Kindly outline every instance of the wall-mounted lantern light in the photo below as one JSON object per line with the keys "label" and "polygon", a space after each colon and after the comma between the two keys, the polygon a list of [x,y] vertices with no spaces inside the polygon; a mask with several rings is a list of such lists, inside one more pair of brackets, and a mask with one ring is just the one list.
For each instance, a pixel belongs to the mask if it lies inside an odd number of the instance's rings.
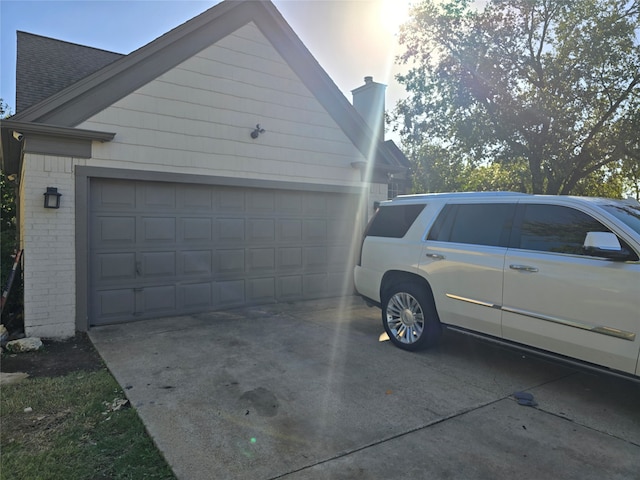
{"label": "wall-mounted lantern light", "polygon": [[252,139],[257,139],[259,135],[265,132],[266,131],[262,128],[261,128],[259,124],[257,124],[255,129],[250,134]]}
{"label": "wall-mounted lantern light", "polygon": [[61,195],[58,191],[56,187],[47,187],[46,192],[42,195],[44,195],[44,208],[58,209],[60,206],[60,199]]}

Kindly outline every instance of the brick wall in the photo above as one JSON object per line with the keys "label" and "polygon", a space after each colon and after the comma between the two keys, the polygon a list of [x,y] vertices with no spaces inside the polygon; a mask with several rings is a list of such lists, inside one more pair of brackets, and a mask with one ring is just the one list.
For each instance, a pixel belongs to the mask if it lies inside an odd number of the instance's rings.
{"label": "brick wall", "polygon": [[[74,182],[73,169],[77,160],[70,158],[31,154],[25,154],[20,185],[21,245],[24,250],[24,271],[25,335],[49,338],[65,338],[75,335],[75,283],[76,279],[75,252],[75,225]],[[57,188],[62,195],[60,209],[45,209],[43,194],[48,186]]]}

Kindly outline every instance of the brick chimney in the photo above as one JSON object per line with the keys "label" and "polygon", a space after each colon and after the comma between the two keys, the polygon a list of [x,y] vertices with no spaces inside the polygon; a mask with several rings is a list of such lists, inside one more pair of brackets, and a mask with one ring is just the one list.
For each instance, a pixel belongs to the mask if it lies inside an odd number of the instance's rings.
{"label": "brick chimney", "polygon": [[384,121],[386,85],[374,82],[372,76],[366,76],[364,79],[364,85],[352,90],[353,100],[353,106],[369,126],[374,134],[378,135],[378,141],[384,141]]}

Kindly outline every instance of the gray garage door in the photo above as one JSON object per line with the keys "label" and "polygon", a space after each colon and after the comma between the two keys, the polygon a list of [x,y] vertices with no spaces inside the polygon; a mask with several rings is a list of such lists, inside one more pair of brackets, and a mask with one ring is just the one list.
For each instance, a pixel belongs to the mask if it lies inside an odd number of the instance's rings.
{"label": "gray garage door", "polygon": [[89,306],[90,326],[164,316],[178,315],[239,306],[335,296],[350,292],[352,283],[349,253],[354,231],[357,196],[350,194],[311,192],[122,180],[92,179],[90,184],[89,257]]}

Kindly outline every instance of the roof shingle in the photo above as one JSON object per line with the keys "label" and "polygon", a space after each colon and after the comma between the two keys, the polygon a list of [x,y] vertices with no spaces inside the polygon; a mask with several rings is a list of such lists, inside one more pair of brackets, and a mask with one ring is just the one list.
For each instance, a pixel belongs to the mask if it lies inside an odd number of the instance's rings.
{"label": "roof shingle", "polygon": [[124,56],[120,54],[19,31],[17,36],[16,95],[16,113],[21,111],[45,99]]}

